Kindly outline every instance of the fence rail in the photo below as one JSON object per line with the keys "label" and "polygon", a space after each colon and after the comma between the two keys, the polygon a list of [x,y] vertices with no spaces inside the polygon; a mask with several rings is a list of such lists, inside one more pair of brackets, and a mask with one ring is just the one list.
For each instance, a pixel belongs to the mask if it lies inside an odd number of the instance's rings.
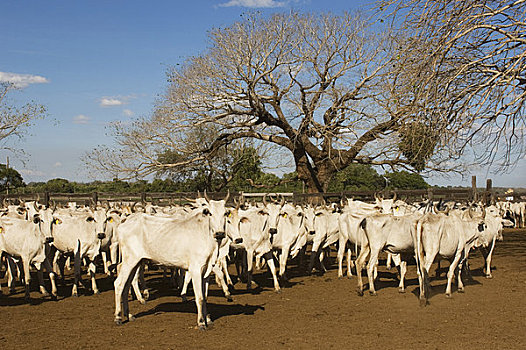
{"label": "fence rail", "polygon": [[[376,194],[385,198],[392,197],[396,192],[397,198],[410,201],[416,201],[428,199],[439,200],[452,200],[463,202],[481,200],[487,203],[493,200],[504,200],[517,201],[526,200],[526,193],[496,194],[491,190],[474,190],[470,188],[431,188],[423,190],[403,190],[376,192],[372,191],[352,191],[325,193],[267,193],[267,196],[283,196],[295,203],[319,202],[322,198],[328,202],[338,202],[344,198],[352,198],[367,201],[373,200]],[[47,205],[58,203],[64,204],[70,202],[87,205],[94,203],[107,201],[112,202],[150,202],[160,205],[168,205],[174,203],[180,204],[196,198],[201,194],[195,192],[119,193],[103,192],[81,193],[55,193],[45,192],[41,193],[0,195],[0,200],[12,202],[19,200],[28,201],[36,200]],[[237,192],[230,195],[230,202],[235,197],[243,196],[246,200],[261,201],[266,193],[251,193]],[[224,199],[228,192],[212,192],[207,194],[210,199]]]}

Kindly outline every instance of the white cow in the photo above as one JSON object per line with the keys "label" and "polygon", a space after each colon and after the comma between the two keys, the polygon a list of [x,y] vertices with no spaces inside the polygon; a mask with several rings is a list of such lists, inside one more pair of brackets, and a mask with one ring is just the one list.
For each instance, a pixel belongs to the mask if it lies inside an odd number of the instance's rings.
{"label": "white cow", "polygon": [[[87,259],[89,265],[88,270],[92,285],[92,289],[95,294],[99,294],[95,276],[96,268],[94,261],[100,250],[101,240],[105,237],[104,226],[106,219],[105,213],[101,211],[95,211],[95,213],[83,212],[73,212],[67,209],[54,212],[52,217],[55,217],[55,224],[53,230],[54,240],[53,245],[58,250],[58,254],[74,254],[74,283],[72,289],[72,296],[78,296],[78,285],[81,278],[81,259]],[[55,258],[55,272],[58,268]]]}
{"label": "white cow", "polygon": [[205,329],[211,321],[206,311],[205,281],[217,260],[217,256],[222,245],[225,241],[225,201],[221,200],[194,210],[190,216],[184,219],[175,219],[163,217],[157,217],[141,213],[133,214],[119,225],[117,236],[122,257],[122,261],[117,279],[115,281],[115,324],[121,324],[126,319],[132,320],[133,316],[129,312],[128,302],[127,298],[131,282],[142,260],[147,259],[165,266],[180,268],[187,270],[191,276],[197,309],[197,326],[201,329]]}
{"label": "white cow", "polygon": [[458,277],[458,291],[463,293],[464,289],[461,277],[461,264],[467,257],[470,249],[481,236],[481,234],[487,227],[485,220],[485,211],[480,215],[474,215],[469,208],[465,213],[454,210],[447,215],[442,213],[437,214],[431,213],[427,213],[418,221],[417,228],[417,266],[419,270],[420,302],[421,306],[427,305],[429,293],[429,270],[434,261],[437,256],[449,260],[450,264],[447,277],[446,297],[451,297],[451,284],[455,273],[455,269],[459,266]]}
{"label": "white cow", "polygon": [[30,275],[30,265],[33,264],[39,272],[40,291],[45,296],[49,295],[44,286],[41,272],[42,264],[48,270],[52,288],[52,293],[53,297],[57,297],[57,289],[55,283],[55,277],[50,264],[46,258],[45,244],[53,241],[51,230],[52,222],[42,220],[37,214],[31,222],[25,219],[11,218],[5,218],[0,219],[0,256],[3,251],[12,256],[21,258],[24,270],[25,292],[25,297],[27,301],[30,297],[29,291]]}

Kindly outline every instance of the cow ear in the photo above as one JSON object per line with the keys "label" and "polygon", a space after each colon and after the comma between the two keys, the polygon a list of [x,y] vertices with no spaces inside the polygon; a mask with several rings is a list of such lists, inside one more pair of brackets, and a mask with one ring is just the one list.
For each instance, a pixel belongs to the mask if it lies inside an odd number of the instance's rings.
{"label": "cow ear", "polygon": [[91,216],[90,216],[86,218],[86,221],[89,222],[95,222],[95,219]]}
{"label": "cow ear", "polygon": [[258,214],[261,215],[269,215],[268,212],[264,211],[265,210],[262,210],[258,211]]}
{"label": "cow ear", "polygon": [[53,224],[57,225],[62,223],[62,220],[58,218],[54,218],[52,222]]}
{"label": "cow ear", "polygon": [[248,223],[249,221],[250,220],[246,217],[242,217],[240,220],[241,223]]}
{"label": "cow ear", "polygon": [[204,214],[202,215],[211,215],[211,214],[208,208],[204,208],[202,213]]}

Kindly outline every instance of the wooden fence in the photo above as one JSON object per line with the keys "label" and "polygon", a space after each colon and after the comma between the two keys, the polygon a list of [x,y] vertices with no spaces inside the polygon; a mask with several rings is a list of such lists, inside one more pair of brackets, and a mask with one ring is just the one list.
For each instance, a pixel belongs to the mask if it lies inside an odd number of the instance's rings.
{"label": "wooden fence", "polygon": [[[511,197],[513,201],[526,200],[526,193],[518,193],[502,195],[496,195],[490,190],[474,190],[470,188],[431,188],[423,190],[404,190],[377,192],[373,191],[351,191],[327,193],[267,193],[269,197],[284,196],[288,202],[299,203],[320,202],[322,198],[327,202],[338,202],[343,198],[352,198],[365,201],[374,201],[375,194],[390,199],[396,192],[397,198],[408,201],[419,201],[427,199],[440,200],[438,199],[466,202],[477,200],[481,200],[487,203],[492,199],[503,200]],[[108,193],[104,192],[82,193],[46,193],[18,194],[0,195],[0,201],[6,200],[10,202],[38,200],[42,204],[51,205],[55,203],[65,204],[69,202],[75,202],[81,205],[107,201],[112,202],[149,202],[159,205],[182,204],[201,195],[195,192],[137,193]],[[249,193],[237,192],[230,194],[229,203],[233,203],[233,198],[241,196],[250,201],[262,201],[265,193]],[[226,198],[226,192],[207,193],[209,198],[214,199]]]}

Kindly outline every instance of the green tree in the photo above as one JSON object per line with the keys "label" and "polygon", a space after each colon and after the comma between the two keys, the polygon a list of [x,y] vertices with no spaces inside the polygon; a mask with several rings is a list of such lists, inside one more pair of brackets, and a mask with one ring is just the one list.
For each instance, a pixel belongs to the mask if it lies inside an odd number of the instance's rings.
{"label": "green tree", "polygon": [[341,171],[337,173],[335,177],[331,181],[329,185],[329,192],[355,191],[366,190],[380,190],[385,188],[385,181],[383,177],[377,173],[375,169],[368,165],[356,164],[352,164]]}
{"label": "green tree", "polygon": [[5,192],[9,185],[9,189],[14,189],[26,186],[21,175],[15,169],[11,168],[7,168],[5,164],[0,164],[0,191]]}
{"label": "green tree", "polygon": [[65,179],[60,178],[56,178],[50,180],[46,182],[45,187],[45,191],[49,192],[60,193],[74,193],[74,185],[67,180]]}
{"label": "green tree", "polygon": [[429,186],[420,174],[412,173],[405,171],[398,171],[396,172],[389,172],[385,174],[385,177],[388,181],[388,189],[425,189],[429,187]]}

